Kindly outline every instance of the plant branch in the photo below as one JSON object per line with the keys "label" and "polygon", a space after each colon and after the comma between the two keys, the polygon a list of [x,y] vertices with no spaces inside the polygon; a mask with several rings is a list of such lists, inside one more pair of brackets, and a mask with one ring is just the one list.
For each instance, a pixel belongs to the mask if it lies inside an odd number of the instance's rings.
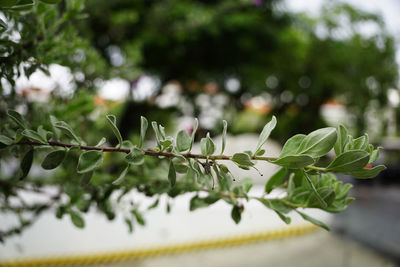
{"label": "plant branch", "polygon": [[[131,150],[127,148],[107,147],[102,147],[82,145],[73,144],[56,141],[50,141],[47,143],[42,143],[34,141],[25,141],[16,143],[17,145],[21,145],[44,146],[49,145],[55,147],[74,148],[78,148],[82,150],[94,150],[108,152],[117,152],[129,154]],[[188,158],[200,159],[209,160],[231,160],[233,156],[223,155],[212,155],[208,156],[200,154],[182,153],[181,156]],[[145,155],[156,157],[161,156],[170,158],[177,157],[177,155],[171,152],[158,151],[147,149],[142,149]],[[253,160],[257,160],[266,161],[272,163],[272,161],[277,160],[277,157],[271,157],[251,156],[250,158]],[[325,168],[318,167],[311,165],[304,167],[310,169],[321,171],[326,171]]]}
{"label": "plant branch", "polygon": [[[82,145],[73,144],[56,141],[50,141],[47,143],[42,143],[34,141],[24,141],[16,144],[19,145],[46,146],[47,145],[58,147],[71,148],[78,148],[82,150],[94,150],[108,152],[119,152],[129,154],[131,150],[127,148],[107,147],[101,147]],[[199,154],[183,153],[182,152],[181,156],[188,158],[204,159],[215,160],[231,160],[232,156],[224,155],[220,155],[208,156]],[[151,156],[177,157],[174,153],[158,151],[146,149],[141,149],[145,154]],[[272,161],[278,158],[272,157],[265,157],[253,156],[252,159],[257,160]]]}

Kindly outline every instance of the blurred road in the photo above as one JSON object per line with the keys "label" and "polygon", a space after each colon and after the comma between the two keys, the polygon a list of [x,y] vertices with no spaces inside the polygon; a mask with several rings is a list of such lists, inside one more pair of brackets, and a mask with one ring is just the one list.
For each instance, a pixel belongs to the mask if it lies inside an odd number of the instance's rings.
{"label": "blurred road", "polygon": [[333,216],[332,226],[336,231],[341,233],[391,257],[392,257],[400,263],[400,229],[399,225],[400,217],[400,187],[396,186],[381,186],[377,185],[369,186],[363,186],[358,183],[350,192],[356,199],[344,212]]}

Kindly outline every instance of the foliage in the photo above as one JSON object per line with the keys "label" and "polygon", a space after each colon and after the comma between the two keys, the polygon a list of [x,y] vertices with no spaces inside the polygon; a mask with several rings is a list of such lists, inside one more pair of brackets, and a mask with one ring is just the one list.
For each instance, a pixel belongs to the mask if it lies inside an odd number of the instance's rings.
{"label": "foliage", "polygon": [[[240,112],[234,116],[239,117],[246,104],[238,99],[260,95],[266,98],[273,113],[280,117],[280,123],[274,133],[274,137],[282,141],[297,133],[300,128],[306,132],[326,126],[318,113],[322,104],[336,98],[351,110],[359,133],[365,131],[364,113],[372,102],[379,108],[386,106],[388,89],[397,87],[398,75],[395,60],[395,40],[386,31],[383,21],[379,16],[358,10],[347,4],[331,1],[324,6],[319,18],[311,18],[303,14],[294,14],[279,8],[280,1],[232,1],[228,0],[210,1],[175,0],[153,1],[63,0],[53,5],[31,0],[27,1],[5,1],[0,8],[6,20],[1,23],[0,33],[2,58],[0,76],[7,79],[11,86],[11,95],[7,95],[7,103],[14,107],[15,79],[24,73],[28,76],[38,69],[46,71],[48,64],[57,63],[70,67],[73,73],[84,73],[84,79],[77,81],[78,88],[95,90],[95,81],[100,78],[121,77],[130,82],[132,91],[141,74],[155,75],[161,81],[159,89],[170,81],[177,81],[182,85],[184,98],[194,105],[193,117],[199,116],[200,110],[193,97],[204,92],[208,82],[215,82],[219,91],[230,97],[231,108]],[[230,78],[239,81],[238,91],[231,92],[226,85]],[[378,30],[368,35],[362,34],[363,25],[370,25]],[[236,132],[247,131],[246,122],[244,127],[232,125]],[[265,125],[264,115],[255,128]],[[131,103],[134,107],[127,109],[126,118],[137,104]],[[116,56],[121,59],[117,62],[112,59]],[[27,3],[22,9],[18,4]],[[16,33],[21,37],[13,40]]]}
{"label": "foliage", "polygon": [[[243,202],[255,199],[274,212],[286,223],[290,223],[289,212],[296,211],[306,220],[327,229],[325,224],[303,213],[298,209],[316,208],[329,212],[342,212],[353,199],[346,196],[352,185],[340,183],[332,172],[348,174],[358,178],[372,178],[385,168],[382,164],[371,169],[366,165],[375,162],[380,148],[375,149],[364,136],[355,139],[347,133],[345,127],[319,129],[306,135],[296,135],[287,141],[280,155],[276,158],[262,156],[264,143],[277,124],[275,117],[266,125],[259,137],[259,143],[253,151],[238,152],[231,156],[216,153],[216,145],[208,133],[200,142],[201,154],[193,154],[189,152],[194,140],[185,132],[179,131],[176,138],[167,135],[163,127],[153,120],[152,124],[156,139],[155,147],[143,148],[148,126],[147,118],[141,117],[141,140],[135,145],[129,140],[123,140],[116,124],[116,116],[107,115],[107,120],[113,133],[120,142],[114,147],[106,147],[103,140],[97,146],[89,146],[67,123],[52,117],[49,126],[39,125],[36,130],[30,127],[22,115],[13,110],[8,110],[9,121],[3,126],[0,138],[1,147],[20,160],[20,175],[2,181],[1,194],[4,210],[19,212],[56,207],[58,218],[68,213],[73,224],[82,229],[85,224],[80,212],[87,212],[94,203],[110,218],[114,218],[114,211],[110,204],[109,196],[116,191],[120,197],[135,189],[147,196],[159,196],[166,194],[172,198],[188,192],[196,192],[190,203],[190,210],[206,207],[222,200],[232,205],[232,219],[238,224],[245,206]],[[243,179],[234,183],[229,169],[221,162],[232,161],[240,168],[247,170],[254,167],[256,161],[265,161],[283,167],[266,183],[264,196],[257,197],[248,194],[252,184],[251,180]],[[59,188],[58,195],[52,197],[52,203],[44,205],[26,204],[16,207],[11,205],[13,199],[19,197],[18,190],[45,190],[50,183]],[[126,154],[121,159],[123,167],[117,175],[105,175],[98,171],[104,168],[105,153]],[[42,179],[25,180],[34,162],[34,154],[37,159],[44,158],[41,164],[44,169],[58,169],[53,176]],[[317,166],[319,158],[324,156],[335,147],[336,156],[327,167]],[[59,184],[57,180],[57,172],[66,172],[71,174],[65,184]],[[130,210],[139,224],[145,224],[138,206]],[[285,196],[278,198],[268,197],[272,190],[282,190],[286,192]],[[16,228],[2,232],[2,239],[15,232]],[[60,196],[66,193],[69,197],[69,202],[62,202]],[[224,129],[221,147],[226,145],[226,129]],[[155,160],[160,167],[148,167],[153,164],[151,159]],[[126,218],[129,228],[132,229],[132,219]],[[207,197],[201,197],[200,192],[207,192]],[[24,228],[23,219],[20,227]],[[131,171],[137,175],[130,176]]]}
{"label": "foliage", "polygon": [[[293,14],[277,8],[280,1],[211,1],[167,0],[163,1],[97,0],[0,0],[0,95],[0,144],[1,166],[7,165],[7,171],[2,170],[0,181],[0,211],[15,214],[21,223],[10,229],[2,229],[0,239],[19,233],[34,222],[43,211],[55,208],[57,219],[68,215],[74,225],[80,228],[85,226],[82,214],[95,207],[110,220],[115,217],[115,210],[110,199],[115,194],[119,201],[133,189],[156,200],[148,209],[156,207],[162,194],[173,198],[188,192],[196,194],[190,201],[190,210],[207,207],[222,199],[232,206],[231,217],[238,224],[247,200],[256,200],[276,213],[286,223],[290,222],[289,212],[295,211],[306,220],[325,228],[324,224],[301,212],[306,208],[316,208],[329,212],[341,212],[353,199],[346,197],[351,185],[339,182],[333,173],[347,174],[360,178],[372,178],[384,169],[382,165],[365,168],[377,160],[380,149],[370,145],[367,134],[354,139],[343,125],[337,128],[327,127],[318,115],[322,103],[337,97],[345,100],[357,120],[359,130],[363,130],[363,114],[373,98],[379,106],[385,105],[387,89],[397,85],[397,67],[394,60],[394,39],[386,33],[381,19],[377,16],[357,10],[346,4],[331,3],[325,6],[321,18],[314,19],[301,14]],[[235,133],[249,129],[250,121],[255,121],[252,130],[262,129],[258,145],[251,151],[239,151],[233,155],[224,155],[228,122],[221,122],[222,144],[216,144],[211,137],[219,130],[206,134],[196,118],[191,134],[184,130],[179,131],[174,139],[165,129],[172,112],[156,109],[154,104],[130,102],[124,106],[111,104],[97,105],[92,98],[98,80],[120,77],[129,81],[133,90],[141,74],[151,74],[161,80],[160,87],[175,79],[183,88],[182,96],[194,106],[191,116],[197,116],[201,112],[194,99],[197,95],[207,93],[206,84],[214,81],[218,90],[230,98],[232,115],[228,121],[241,121],[244,126],[232,125]],[[27,99],[23,92],[17,92],[16,80],[40,70],[47,74],[49,65],[55,63],[67,66],[75,76],[76,91],[68,99],[54,91],[49,103],[43,104]],[[223,161],[232,161],[241,169],[253,169],[256,161],[265,161],[282,167],[266,183],[264,196],[253,196],[248,194],[252,185],[249,179],[234,179]],[[266,96],[274,114],[279,115],[279,125],[275,117],[265,124],[266,114],[244,109],[243,99],[257,95]],[[270,136],[286,141],[279,158],[266,157],[264,144]],[[134,202],[125,220],[131,232],[135,223],[144,225],[144,207]],[[371,22],[380,30],[370,36],[361,35],[358,25]],[[46,201],[25,203],[20,193],[26,191],[41,195]],[[333,149],[336,156],[329,164],[324,165],[318,160]],[[339,34],[343,28],[339,21],[344,17],[349,19],[349,33]],[[237,91],[228,90],[228,79],[235,79],[240,83]],[[201,154],[191,154],[195,138],[200,139]],[[280,198],[271,198],[270,193],[275,190],[287,192]],[[149,136],[155,139],[155,146],[147,148]],[[44,169],[39,175],[31,169],[40,165]],[[317,31],[321,26],[327,31],[321,36]],[[112,60],[116,53],[122,60]],[[19,161],[18,168],[12,168],[14,162]],[[300,130],[304,133],[319,129],[308,134],[297,134]]]}

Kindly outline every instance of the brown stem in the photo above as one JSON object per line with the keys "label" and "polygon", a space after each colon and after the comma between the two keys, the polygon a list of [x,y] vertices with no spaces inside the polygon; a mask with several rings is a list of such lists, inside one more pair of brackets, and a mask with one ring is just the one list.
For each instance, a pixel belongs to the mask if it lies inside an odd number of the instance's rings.
{"label": "brown stem", "polygon": [[[109,147],[105,147],[87,146],[72,144],[64,143],[57,141],[49,141],[47,144],[33,141],[26,141],[17,143],[19,145],[45,146],[47,145],[54,146],[69,148],[75,147],[79,148],[83,150],[94,150],[108,152],[117,152],[126,153],[126,154],[130,153],[130,149],[123,148]],[[206,159],[213,160],[231,160],[232,156],[222,155],[207,156],[199,154],[183,153],[181,155],[186,158]],[[165,152],[143,149],[141,150],[146,154],[144,155],[155,156],[155,157],[160,156],[168,157],[170,158],[177,157],[176,155],[170,152]],[[251,159],[258,160],[271,161],[278,159],[274,157],[266,157],[252,156]]]}

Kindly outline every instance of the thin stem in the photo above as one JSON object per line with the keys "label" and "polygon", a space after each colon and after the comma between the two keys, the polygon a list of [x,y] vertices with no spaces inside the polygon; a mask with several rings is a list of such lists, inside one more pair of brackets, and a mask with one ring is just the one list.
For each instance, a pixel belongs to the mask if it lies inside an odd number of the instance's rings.
{"label": "thin stem", "polygon": [[[47,146],[47,145],[59,147],[72,148],[76,147],[82,150],[94,150],[108,152],[119,152],[129,154],[131,149],[124,148],[110,147],[106,147],[86,146],[74,144],[65,143],[57,141],[50,141],[47,143],[42,143],[34,141],[25,141],[17,143],[17,145]],[[215,160],[231,160],[232,156],[222,155],[218,155],[208,156],[199,154],[183,153],[182,152],[181,156],[188,158],[202,159]],[[145,149],[141,149],[145,154],[151,156],[162,156],[171,158],[173,157],[177,157],[176,155],[170,152],[157,151],[153,150]],[[278,158],[268,157],[259,157],[253,156],[252,159],[259,160],[270,161],[275,160]]]}
{"label": "thin stem", "polygon": [[[43,146],[49,145],[57,147],[72,148],[78,148],[82,150],[94,150],[108,152],[117,152],[129,154],[131,150],[126,148],[110,147],[101,147],[82,145],[73,144],[65,143],[57,141],[50,141],[47,143],[42,143],[34,141],[25,141],[21,142],[15,144],[20,145]],[[202,159],[215,161],[216,160],[231,160],[233,156],[223,155],[214,155],[208,156],[199,154],[185,153],[180,154],[186,158]],[[158,151],[147,149],[142,149],[145,155],[152,156],[156,157],[161,156],[170,158],[177,157],[177,155],[170,152]],[[279,158],[272,157],[251,156],[251,159],[256,160],[266,161],[274,164],[273,161]],[[317,167],[312,165],[309,165],[304,168],[320,171],[326,171],[326,168]]]}

